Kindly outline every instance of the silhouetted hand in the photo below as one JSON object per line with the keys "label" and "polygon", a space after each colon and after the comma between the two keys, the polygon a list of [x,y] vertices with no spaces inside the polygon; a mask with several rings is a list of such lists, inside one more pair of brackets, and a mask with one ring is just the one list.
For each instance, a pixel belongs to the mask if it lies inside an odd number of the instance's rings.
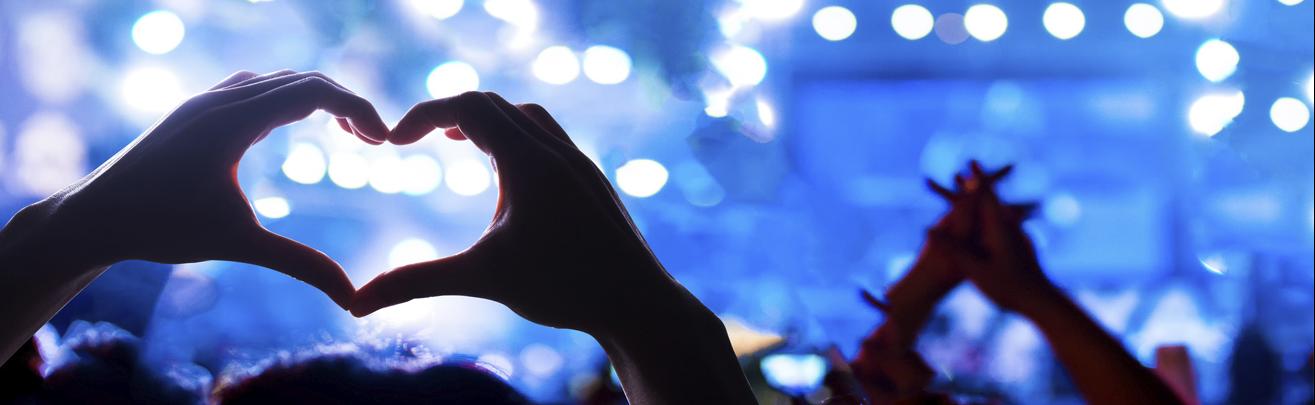
{"label": "silhouetted hand", "polygon": [[483,237],[462,253],[437,260],[404,266],[382,274],[359,290],[350,310],[358,317],[412,299],[443,295],[462,295],[496,300],[534,323],[583,331],[598,339],[610,355],[632,403],[750,403],[752,399],[719,320],[669,275],[650,250],[605,177],[543,108],[532,104],[514,106],[493,93],[470,92],[454,97],[424,102],[411,109],[391,132],[388,140],[399,145],[414,142],[436,128],[445,128],[450,139],[468,139],[490,156],[498,176],[499,200],[491,223]]}
{"label": "silhouetted hand", "polygon": [[42,232],[84,262],[81,267],[105,266],[123,260],[136,259],[167,263],[180,263],[216,260],[243,262],[275,269],[317,287],[345,308],[355,290],[339,265],[320,252],[270,232],[260,226],[236,180],[236,168],[245,151],[273,129],[302,119],[320,108],[340,118],[339,123],[368,143],[379,144],[387,138],[387,128],[370,103],[320,74],[282,71],[260,76],[249,72],[238,72],[207,91],[191,98],[86,177],[25,211],[40,218]]}
{"label": "silhouetted hand", "polygon": [[[960,260],[962,270],[969,280],[986,296],[1003,309],[1014,311],[1026,310],[1032,301],[1043,296],[1047,298],[1055,292],[1055,287],[1041,269],[1031,240],[1024,231],[1021,224],[1026,218],[1026,209],[1002,204],[993,188],[994,183],[984,183],[985,187],[974,191],[975,199],[966,203],[976,212],[977,224],[976,235],[961,245],[963,249],[956,255]],[[976,177],[985,175],[979,166],[974,163],[973,170]]]}

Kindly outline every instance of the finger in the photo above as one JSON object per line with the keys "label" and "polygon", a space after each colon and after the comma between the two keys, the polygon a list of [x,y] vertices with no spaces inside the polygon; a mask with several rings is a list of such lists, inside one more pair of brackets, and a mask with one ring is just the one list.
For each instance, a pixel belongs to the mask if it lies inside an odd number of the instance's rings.
{"label": "finger", "polygon": [[226,259],[260,266],[281,272],[321,290],[342,308],[348,309],[355,290],[346,274],[338,263],[324,254],[300,243],[262,229],[241,242]]}
{"label": "finger", "polygon": [[319,76],[309,76],[262,94],[236,106],[245,114],[260,114],[267,128],[276,128],[303,119],[316,110],[323,110],[337,117],[346,118],[354,129],[373,140],[380,141],[387,139],[388,129],[371,103],[363,98],[332,84]]}
{"label": "finger", "polygon": [[969,164],[970,170],[973,176],[978,179],[983,179],[988,178],[980,162],[975,159],[972,159]]}
{"label": "finger", "polygon": [[339,128],[348,133],[352,134],[362,141],[372,145],[381,145],[385,141],[374,140],[364,135],[358,130],[352,127],[347,118],[337,117],[332,118],[336,121]]}
{"label": "finger", "polygon": [[[253,78],[241,84],[227,88],[221,91],[222,98],[217,104],[225,104],[258,97],[280,88],[312,78],[320,79],[344,93],[355,96],[355,94],[320,72],[306,72],[298,73],[285,70]],[[383,143],[387,138],[388,129],[376,112],[374,117],[363,122],[349,121],[345,130],[355,135],[368,143],[377,145]]]}
{"label": "finger", "polygon": [[966,181],[964,177],[960,174],[955,174],[954,178],[953,178],[955,186],[957,191],[964,191],[966,188]]}
{"label": "finger", "polygon": [[482,293],[482,281],[479,277],[480,271],[487,271],[486,266],[482,266],[468,253],[464,253],[432,261],[404,266],[379,275],[358,290],[350,305],[350,312],[357,317],[363,317],[384,308],[416,299],[444,295],[459,295],[485,298]]}
{"label": "finger", "polygon": [[450,139],[459,141],[468,139],[461,131],[459,128],[453,127],[455,128],[449,128],[444,131],[445,136]]}
{"label": "finger", "polygon": [[273,79],[287,76],[299,73],[298,72],[290,69],[284,69],[276,71],[253,76],[245,80],[238,82],[224,88],[228,89],[250,85],[255,83],[267,81]]}
{"label": "finger", "polygon": [[538,124],[558,139],[574,148],[578,149],[567,133],[545,108],[537,104],[531,103],[526,104],[520,104],[516,106]]}
{"label": "finger", "polygon": [[542,142],[546,145],[561,145],[557,136],[551,133],[543,126],[526,114],[523,110],[512,104],[496,93],[492,92],[484,92],[489,99],[520,127],[533,139]]}
{"label": "finger", "polygon": [[525,150],[528,146],[533,144],[528,134],[509,117],[484,93],[471,91],[457,96],[423,102],[416,105],[404,115],[388,137],[390,142],[400,145],[409,144],[417,141],[436,128],[459,128],[462,134],[487,154],[495,158]]}
{"label": "finger", "polygon": [[928,177],[925,181],[928,188],[933,192],[941,197],[948,202],[954,203],[957,195],[952,191],[940,185]]}
{"label": "finger", "polygon": [[992,185],[998,182],[1006,177],[1011,174],[1014,169],[1014,164],[1010,164],[1003,167],[994,173],[990,174],[986,177],[987,183]]}
{"label": "finger", "polygon": [[883,313],[890,313],[890,308],[889,304],[876,297],[870,292],[865,289],[860,289],[860,296],[864,301],[864,302]]}
{"label": "finger", "polygon": [[210,88],[209,90],[218,90],[249,79],[258,75],[257,74],[249,71],[242,70],[234,73],[229,76]]}

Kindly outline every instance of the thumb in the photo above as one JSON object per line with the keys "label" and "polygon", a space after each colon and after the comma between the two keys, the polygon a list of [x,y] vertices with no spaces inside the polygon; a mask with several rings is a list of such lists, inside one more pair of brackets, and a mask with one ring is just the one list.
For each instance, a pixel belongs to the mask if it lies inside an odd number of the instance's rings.
{"label": "thumb", "polygon": [[381,309],[415,299],[446,295],[459,295],[485,298],[479,272],[482,267],[469,250],[455,255],[431,261],[403,266],[384,273],[376,277],[357,291],[350,305],[350,311],[354,316],[363,317]]}
{"label": "thumb", "polygon": [[246,239],[245,246],[237,251],[230,260],[257,265],[278,271],[308,284],[322,291],[341,307],[347,309],[355,289],[341,266],[335,261],[319,251],[292,240],[260,228],[256,234]]}

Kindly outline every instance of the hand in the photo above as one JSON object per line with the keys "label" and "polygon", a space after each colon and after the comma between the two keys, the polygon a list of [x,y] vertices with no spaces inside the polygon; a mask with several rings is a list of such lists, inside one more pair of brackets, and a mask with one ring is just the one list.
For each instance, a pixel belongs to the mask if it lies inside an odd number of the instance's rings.
{"label": "hand", "polygon": [[530,321],[544,325],[605,334],[618,325],[633,324],[657,313],[707,310],[665,271],[634,226],[608,181],[545,110],[534,104],[512,105],[494,93],[471,92],[455,97],[429,101],[415,106],[401,119],[388,138],[392,143],[408,145],[436,128],[448,128],[445,133],[453,139],[468,139],[490,156],[499,178],[499,199],[491,224],[482,238],[467,250],[447,258],[404,266],[380,275],[360,289],[350,309],[357,317],[416,298],[444,295],[463,295],[499,301]]}
{"label": "hand", "polygon": [[340,125],[369,143],[380,144],[387,138],[387,128],[370,103],[319,73],[282,71],[264,75],[241,71],[187,101],[89,175],[60,192],[24,210],[24,218],[38,217],[44,245],[55,245],[84,261],[74,268],[103,267],[122,260],[135,259],[172,263],[223,260],[249,263],[277,270],[315,286],[345,308],[355,290],[339,265],[320,252],[265,230],[258,222],[235,178],[238,163],[247,149],[277,127],[301,120],[319,108],[338,116]]}
{"label": "hand", "polygon": [[[1040,266],[1030,239],[1023,230],[1021,224],[1031,210],[1030,205],[1006,205],[1001,202],[993,189],[993,183],[984,183],[985,187],[976,190],[977,198],[966,202],[976,212],[977,224],[976,236],[963,242],[955,257],[969,280],[985,295],[1003,309],[1017,312],[1027,309],[1032,300],[1051,297],[1055,291],[1055,287],[1046,276]],[[979,165],[973,164],[974,177],[986,176]]]}

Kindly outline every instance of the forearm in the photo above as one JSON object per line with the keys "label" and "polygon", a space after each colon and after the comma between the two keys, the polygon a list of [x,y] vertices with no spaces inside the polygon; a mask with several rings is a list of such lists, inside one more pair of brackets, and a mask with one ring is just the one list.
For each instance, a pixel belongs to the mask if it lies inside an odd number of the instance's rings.
{"label": "forearm", "polygon": [[716,316],[704,309],[684,311],[672,309],[660,315],[605,334],[596,336],[616,369],[629,402],[633,404],[754,404],[755,400],[729,342],[724,326]]}
{"label": "forearm", "polygon": [[1122,344],[1095,322],[1069,298],[1056,288],[1048,288],[1022,311],[1045,335],[1057,357],[1087,401],[1093,404],[1165,404],[1182,403],[1167,385],[1126,351]]}
{"label": "forearm", "polygon": [[69,246],[57,236],[42,231],[48,223],[41,209],[30,207],[17,214],[0,232],[0,362],[6,360],[45,323],[104,270],[106,266],[86,264],[79,255],[80,246]]}

